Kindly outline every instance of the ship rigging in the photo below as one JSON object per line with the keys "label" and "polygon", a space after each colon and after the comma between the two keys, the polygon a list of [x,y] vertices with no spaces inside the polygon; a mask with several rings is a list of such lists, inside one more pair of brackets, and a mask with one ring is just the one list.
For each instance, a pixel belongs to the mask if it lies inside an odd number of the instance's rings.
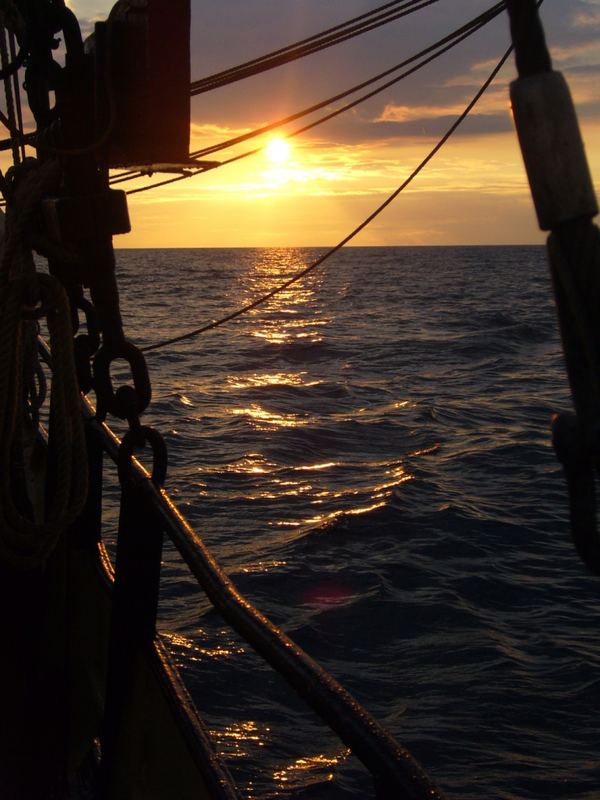
{"label": "ship rigging", "polygon": [[[5,704],[0,775],[7,799],[66,797],[89,781],[101,798],[193,797],[233,800],[238,794],[155,629],[163,537],[168,535],[200,586],[224,618],[289,684],[369,769],[377,798],[443,798],[443,793],[405,747],[395,741],[340,685],[239,593],[164,491],[168,456],[161,433],[141,420],[151,401],[151,384],[143,351],[126,338],[120,311],[112,237],[129,230],[126,194],[109,186],[156,172],[178,171],[177,176],[129,191],[135,193],[211,171],[256,153],[258,148],[215,162],[198,161],[285,126],[367,89],[366,93],[286,135],[297,136],[383,91],[464,41],[502,13],[509,12],[519,78],[511,88],[516,121],[541,227],[550,231],[551,262],[576,413],[554,422],[556,449],[568,475],[575,545],[589,569],[600,575],[600,550],[594,508],[599,351],[595,284],[590,292],[589,276],[599,259],[598,232],[591,222],[597,208],[571,101],[563,79],[552,71],[535,2],[501,2],[409,58],[344,91],[258,129],[189,153],[189,99],[310,55],[434,5],[438,0],[394,1],[293,44],[196,81],[189,82],[189,6],[186,0],[121,0],[85,43],[75,16],[60,0],[4,0],[0,55],[7,110],[0,118],[10,135],[1,145],[12,154],[14,165],[1,180],[7,214],[0,280],[2,327],[0,346],[1,497],[0,548],[3,609],[10,609],[8,654],[0,673]],[[319,266],[369,224],[419,174],[468,115],[512,52],[512,46],[438,143],[401,186],[335,247],[277,288],[220,319],[144,349],[148,352],[203,333],[251,310]],[[102,539],[103,455],[117,463],[121,498],[116,564],[111,566]],[[41,363],[52,368],[47,434],[39,419],[46,391]],[[26,132],[20,78],[23,70],[35,132]],[[116,387],[111,368],[118,360],[127,364],[131,380]],[[147,472],[134,457],[143,447],[151,449],[152,467]],[[128,426],[120,441],[107,426],[108,415]],[[48,273],[37,272],[33,250],[48,260]],[[59,34],[64,42],[64,65],[54,59]],[[48,331],[50,348],[37,338],[40,324]],[[86,397],[94,390],[95,408]]]}

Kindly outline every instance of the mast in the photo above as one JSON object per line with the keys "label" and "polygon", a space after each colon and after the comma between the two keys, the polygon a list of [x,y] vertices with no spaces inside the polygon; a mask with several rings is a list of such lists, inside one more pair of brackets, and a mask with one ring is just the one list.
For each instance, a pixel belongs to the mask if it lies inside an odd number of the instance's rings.
{"label": "mast", "polygon": [[572,537],[579,555],[590,571],[600,576],[600,536],[597,525],[595,488],[600,450],[600,318],[598,314],[600,297],[600,232],[592,221],[598,212],[597,201],[573,102],[564,76],[553,70],[535,0],[507,0],[519,77],[511,85],[511,98],[515,122],[540,228],[550,232],[547,243],[550,266],[567,370],[575,413],[556,414],[551,425],[556,455],[563,465],[568,487]]}

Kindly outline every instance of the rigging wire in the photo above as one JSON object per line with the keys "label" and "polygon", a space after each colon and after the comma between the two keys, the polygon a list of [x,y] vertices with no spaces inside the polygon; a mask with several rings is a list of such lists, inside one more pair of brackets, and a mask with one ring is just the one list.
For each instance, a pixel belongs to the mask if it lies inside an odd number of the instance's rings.
{"label": "rigging wire", "polygon": [[[58,147],[43,138],[48,135],[49,131],[36,131],[26,134],[8,119],[8,117],[0,112],[0,121],[20,144],[23,151],[26,145],[31,146],[44,153],[61,156],[74,156],[85,155],[96,151],[104,145],[113,131],[116,117],[115,101],[110,70],[110,57],[114,7],[107,17],[106,26],[105,90],[107,94],[108,108],[108,119],[104,129],[94,140],[83,145],[70,147]],[[63,4],[60,10],[62,17],[61,22],[68,54],[71,47],[77,54],[78,58],[84,59],[84,51],[79,24],[73,11]],[[0,70],[0,81],[4,73]]]}
{"label": "rigging wire", "polygon": [[388,23],[404,17],[431,5],[440,0],[409,0],[393,11],[386,11],[383,15],[375,16],[370,20],[348,27],[348,23],[341,25],[346,28],[328,36],[316,35],[309,44],[299,46],[291,45],[281,51],[261,57],[245,65],[241,65],[201,80],[192,82],[191,91],[192,96],[212,90],[261,73],[291,62],[341,43]]}
{"label": "rigging wire", "polygon": [[[193,95],[209,90],[198,88],[202,85],[211,83],[227,76],[236,74],[244,68],[268,61],[271,57],[280,55],[300,46],[311,42],[365,18],[371,17],[392,6],[396,7],[404,2],[402,16],[419,10],[425,6],[420,4],[424,0],[394,0],[386,4],[312,36],[260,57],[191,83],[190,92]],[[206,153],[216,152],[230,146],[254,137],[306,115],[340,99],[368,85],[368,80],[341,94],[331,97],[316,105],[271,124],[270,126],[253,131],[246,135],[225,141],[206,149]],[[138,170],[128,170],[112,176],[111,183],[121,183],[126,180],[139,177],[145,173]],[[401,69],[408,62],[404,62],[379,75],[371,78],[370,82],[374,82],[397,69]],[[194,158],[205,152],[201,150],[196,153],[189,153]],[[240,80],[245,76],[241,75],[231,80]],[[439,0],[430,0],[424,5],[428,5]],[[223,84],[219,83],[208,88],[215,88]],[[411,7],[413,11],[406,11],[406,7]],[[387,14],[393,13],[387,10]],[[412,57],[418,58],[418,54]]]}
{"label": "rigging wire", "polygon": [[[501,0],[489,9],[471,20],[451,33],[424,49],[392,67],[340,93],[293,114],[247,133],[189,153],[192,158],[200,158],[241,143],[273,130],[319,110],[362,89],[395,72],[454,39],[456,46],[466,38],[463,33],[474,33],[505,10],[505,0]],[[385,84],[377,90],[340,109],[336,113],[342,113],[406,77],[413,71],[402,74],[395,80]],[[118,183],[140,177],[145,173],[138,170],[129,170],[112,176],[111,184]],[[201,169],[177,178],[159,182],[148,187],[161,186],[207,170]],[[444,54],[449,48],[439,49],[439,51],[434,57]],[[331,116],[327,115],[315,124],[329,120]],[[427,64],[433,59],[422,61],[418,68]],[[287,136],[297,135],[296,132]],[[258,151],[254,150],[248,156]]]}
{"label": "rigging wire", "polygon": [[[366,94],[297,130],[287,133],[285,138],[293,138],[339,115],[376,95],[412,74],[456,46],[483,27],[505,9],[505,2],[500,2],[452,33],[392,68],[336,96],[288,117],[215,146],[190,153],[194,157],[203,156],[248,140],[284,125],[348,95],[409,64],[438,47],[436,51],[411,68]],[[260,152],[261,146],[211,166],[129,191],[128,194],[135,194],[189,178],[220,166],[224,166]],[[142,172],[117,174],[111,181],[112,184],[140,177]]]}
{"label": "rigging wire", "polygon": [[[437,49],[436,58],[451,49],[442,47],[450,42],[454,46],[459,44],[467,38],[465,34],[470,35],[478,30],[505,10],[506,3],[502,0],[494,6],[476,17],[446,36],[396,65],[338,94],[282,119],[234,138],[222,142],[190,153],[191,157],[203,157],[238,144],[282,126],[321,109],[358,91],[369,86],[425,56]],[[398,81],[391,81],[378,88],[378,92],[392,85]],[[430,59],[419,64],[418,69],[430,63]],[[412,71],[402,75],[399,80],[412,73]],[[374,95],[364,95],[364,99],[368,99]],[[361,98],[356,102],[362,102]]]}
{"label": "rigging wire", "polygon": [[241,64],[206,77],[197,81],[192,82],[191,90],[196,85],[212,82],[228,75],[233,74],[241,69],[252,66],[265,61],[272,57],[282,54],[300,46],[309,44],[318,39],[325,36],[336,32],[351,24],[380,13],[386,9],[397,6],[405,0],[394,0],[377,8],[332,27],[297,42]]}
{"label": "rigging wire", "polygon": [[15,74],[23,66],[28,53],[27,46],[22,45],[17,55],[11,58],[11,62],[4,66],[4,64],[0,70],[0,80],[3,80]]}
{"label": "rigging wire", "polygon": [[[462,41],[471,34],[466,33],[454,43],[446,47],[437,53],[424,60],[419,64],[392,80],[367,94],[360,97],[351,102],[308,124],[286,134],[287,139],[293,138],[313,128],[330,120],[370,98],[413,73]],[[220,162],[216,162],[212,167],[202,169],[142,187],[127,191],[128,195],[144,192],[157,187],[163,186],[186,179],[218,167],[222,167],[254,155],[264,149],[260,146]],[[121,181],[116,179],[115,184]],[[123,178],[124,181],[131,178]]]}
{"label": "rigging wire", "polygon": [[[21,86],[19,80],[19,74],[17,70],[12,76],[13,86],[13,90],[15,99],[17,129],[22,133],[24,129],[21,96]],[[10,57],[12,62],[16,62],[16,38],[13,31],[9,31],[8,37]],[[25,145],[22,139],[19,144],[21,160],[25,160],[26,154]]]}
{"label": "rigging wire", "polygon": [[254,309],[309,274],[337,252],[353,239],[391,204],[398,196],[419,174],[434,157],[466,118],[505,64],[513,50],[512,44],[501,58],[496,66],[468,104],[439,141],[402,184],[391,194],[364,220],[337,244],[305,268],[272,290],[251,303],[244,306],[217,320],[178,336],[141,348],[142,352],[151,352],[163,347],[193,338],[203,333],[216,328]]}
{"label": "rigging wire", "polygon": [[9,62],[9,53],[6,36],[6,31],[3,26],[0,30],[0,60],[2,67],[0,71],[3,76],[4,89],[7,111],[7,119],[9,123],[9,130],[11,133],[11,145],[13,160],[15,164],[19,164],[21,151],[18,137],[12,132],[18,128],[18,119],[15,107],[14,99],[12,73],[6,69]]}

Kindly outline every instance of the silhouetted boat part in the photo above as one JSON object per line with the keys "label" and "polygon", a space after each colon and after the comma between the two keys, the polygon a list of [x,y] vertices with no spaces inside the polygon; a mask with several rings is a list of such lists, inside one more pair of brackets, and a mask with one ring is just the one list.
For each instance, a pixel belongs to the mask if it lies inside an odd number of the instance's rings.
{"label": "silhouetted boat part", "polygon": [[[7,654],[2,662],[3,719],[0,734],[0,782],[5,800],[73,797],[233,800],[239,796],[155,628],[163,538],[166,533],[207,597],[233,629],[272,666],[371,771],[377,798],[419,800],[444,797],[418,763],[330,676],[240,594],[164,491],[166,452],[161,435],[139,420],[150,401],[150,384],[142,352],[124,338],[119,311],[111,236],[129,229],[125,196],[108,189],[108,166],[189,169],[189,54],[181,44],[189,39],[188,0],[121,0],[84,48],[73,13],[46,0],[24,2],[7,3],[8,47],[0,47],[3,79],[12,93],[6,120],[16,167],[3,188],[8,199],[8,227],[0,273],[3,311],[0,350],[1,493],[0,590]],[[598,232],[590,220],[598,212],[571,102],[562,79],[552,71],[534,1],[508,2],[520,76],[512,90],[516,121],[542,229],[553,229],[550,251],[577,419],[565,418],[554,426],[557,449],[568,473],[575,543],[590,569],[600,572],[593,492],[596,447],[600,337],[594,316],[599,292],[588,280],[600,252]],[[102,498],[105,454],[117,464],[121,493],[115,569],[102,542]],[[46,391],[36,359],[36,320],[46,318],[53,351],[41,342],[38,350],[54,376],[48,440],[44,444],[38,414]],[[50,107],[43,55],[52,54],[51,38],[60,30],[65,38],[68,59],[60,80],[54,75],[58,112]],[[39,130],[33,138],[23,133],[14,75],[28,57],[28,93]],[[146,136],[156,98],[144,92],[149,82],[169,106],[159,129]],[[133,385],[114,388],[110,367],[119,358],[130,366]],[[48,255],[51,276],[35,275],[29,244]],[[430,2],[388,3],[376,11],[391,18]],[[120,441],[104,421],[108,413],[128,422],[128,431]],[[153,454],[151,475],[135,460],[134,451],[149,444]],[[81,311],[88,328],[71,342],[67,296],[76,333]],[[40,161],[23,162],[24,146],[35,140]],[[233,69],[206,81],[220,85],[239,74]],[[98,402],[95,410],[85,398],[79,415],[78,402],[93,389]],[[271,61],[241,65],[239,75]],[[83,297],[82,285],[89,286],[93,304]],[[309,46],[330,46],[326,35]],[[83,435],[86,443],[86,466],[81,466]]]}
{"label": "silhouetted boat part", "polygon": [[[155,624],[163,531],[171,540],[210,601],[223,617],[290,685],[316,712],[371,771],[383,797],[442,797],[440,793],[407,751],[393,740],[341,686],[241,595],[219,566],[200,538],[174,506],[165,490],[155,485],[149,473],[134,461],[131,484],[125,489],[121,507],[116,566],[117,576],[113,602],[114,619],[111,646],[114,661],[108,665],[107,732],[103,741],[103,753],[109,738],[118,766],[115,774],[145,776],[151,764],[156,766],[156,757],[141,757],[141,746],[128,751],[138,729],[133,722],[123,730],[119,718],[135,720],[144,705],[149,693],[138,692],[139,668],[136,661],[149,659],[169,701],[170,713],[195,746],[197,756],[202,755],[199,772],[207,779],[206,768],[218,763],[207,744],[207,737],[189,699],[169,663],[165,649],[157,642]],[[97,471],[91,474],[90,500],[79,523],[82,537],[86,536],[88,566],[95,561],[96,570],[100,569],[105,583],[110,569],[100,541],[100,511],[97,499],[102,485],[101,450],[118,464],[122,459],[121,443],[105,424],[95,419],[93,409],[87,406],[88,449]],[[209,797],[232,797],[237,796],[216,769]],[[156,725],[157,747],[162,747],[164,732],[151,713],[146,724],[150,727]],[[154,784],[154,778],[139,788],[141,798]],[[119,745],[121,737],[128,742],[125,754]],[[89,537],[92,530],[96,531],[95,542]],[[135,686],[136,691],[132,698],[129,688]]]}

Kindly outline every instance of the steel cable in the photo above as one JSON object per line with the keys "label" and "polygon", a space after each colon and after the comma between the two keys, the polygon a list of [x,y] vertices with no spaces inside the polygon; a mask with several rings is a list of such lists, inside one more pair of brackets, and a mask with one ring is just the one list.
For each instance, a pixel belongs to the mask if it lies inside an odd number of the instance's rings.
{"label": "steel cable", "polygon": [[[190,156],[200,158],[249,140],[308,115],[363,89],[435,51],[434,57],[425,59],[419,63],[416,68],[403,73],[395,79],[388,82],[379,87],[374,91],[359,98],[351,104],[345,106],[336,113],[341,113],[370,98],[408,76],[459,44],[500,14],[505,8],[505,2],[499,2],[490,9],[436,42],[394,66],[338,94],[293,114],[250,132],[206,148],[191,152]],[[324,120],[331,118],[327,116]]]}
{"label": "steel cable", "polygon": [[[192,96],[209,91],[266,71],[338,44],[381,26],[406,16],[439,1],[440,0],[410,0],[396,8],[380,13],[386,6],[380,8],[321,33],[261,57],[197,81],[193,81],[190,88]],[[351,25],[357,20],[362,20],[357,24]],[[399,5],[395,3],[389,5]]]}
{"label": "steel cable", "polygon": [[[292,121],[308,114],[371,84],[437,48],[437,50],[410,69],[355,100],[296,130],[286,134],[286,138],[292,138],[326,122],[368,100],[417,71],[462,42],[480,29],[504,10],[505,2],[500,2],[486,12],[437,42],[386,71],[334,97],[256,130],[214,146],[193,152],[192,157],[204,156],[243,142],[287,124]],[[127,194],[135,194],[183,180],[216,168],[230,164],[260,152],[261,146],[208,167],[171,178],[137,189],[130,190]],[[111,185],[141,177],[142,173],[132,171],[112,176]]]}
{"label": "steel cable", "polygon": [[[308,44],[327,35],[335,32],[351,24],[381,12],[386,9],[400,5],[404,0],[393,0],[393,1],[377,8],[332,27],[297,42],[241,64],[206,77],[197,81],[192,82],[191,89],[196,85],[211,82],[227,75],[235,73],[239,69],[251,66],[267,60],[272,57],[283,53],[306,44]],[[422,0],[413,0],[414,5]]]}
{"label": "steel cable", "polygon": [[398,196],[418,175],[435,156],[465,119],[493,81],[509,57],[513,49],[511,45],[505,53],[477,92],[462,112],[434,147],[399,187],[364,220],[336,245],[295,275],[258,299],[212,322],[185,333],[142,348],[142,352],[151,352],[169,345],[193,338],[203,333],[216,328],[254,309],[309,274],[346,245],[353,239],[391,204]]}
{"label": "steel cable", "polygon": [[[215,82],[223,77],[236,74],[242,69],[268,60],[273,56],[277,56],[299,46],[313,41],[324,35],[344,27],[349,24],[370,16],[391,6],[397,6],[401,0],[397,0],[365,14],[361,15],[313,36],[295,43],[285,48],[280,49],[261,57],[197,81],[192,82],[191,87],[192,96],[208,90],[198,88],[209,83]],[[302,116],[311,113],[328,104],[346,96],[400,68],[402,64],[394,67],[384,73],[358,85],[339,95],[330,98],[310,108],[297,113],[283,120],[273,123],[265,128],[251,133],[243,137],[236,138],[207,149],[207,152],[215,152],[228,146],[258,135],[262,132],[281,126]],[[119,183],[130,178],[138,177],[145,173],[136,170],[127,170],[111,177],[111,183]],[[407,5],[414,6],[420,5],[424,0],[413,0]],[[197,157],[201,150],[196,153],[191,153],[191,157]],[[229,81],[240,80],[242,76]],[[217,88],[217,85],[211,86],[210,88]],[[417,53],[413,58],[419,58]],[[429,0],[433,3],[438,0]],[[412,10],[419,10],[417,7]],[[218,85],[227,85],[223,83]]]}

